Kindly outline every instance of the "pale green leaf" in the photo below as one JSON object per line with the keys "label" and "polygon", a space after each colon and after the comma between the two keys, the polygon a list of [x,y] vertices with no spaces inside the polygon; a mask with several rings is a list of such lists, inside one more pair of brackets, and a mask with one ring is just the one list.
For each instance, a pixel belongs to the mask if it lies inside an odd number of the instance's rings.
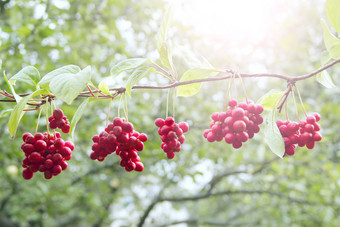
{"label": "pale green leaf", "polygon": [[275,154],[281,158],[283,158],[283,156],[285,152],[285,147],[283,139],[281,134],[277,126],[275,119],[275,109],[271,110],[273,111],[268,112],[267,118],[265,122],[264,135],[264,139],[266,143],[274,154]]}
{"label": "pale green leaf", "polygon": [[333,35],[326,24],[324,20],[321,20],[322,25],[324,32],[324,41],[326,48],[329,53],[330,57],[334,58],[335,59],[340,58],[340,39],[339,39]]}
{"label": "pale green leaf", "polygon": [[270,110],[274,109],[276,105],[280,99],[282,97],[283,93],[282,91],[277,91],[279,90],[272,89],[260,98],[257,102],[257,103],[262,105],[265,110]]}
{"label": "pale green leaf", "polygon": [[0,70],[2,67],[2,60],[0,58]]}
{"label": "pale green leaf", "polygon": [[159,50],[163,44],[167,39],[167,37],[168,31],[172,23],[173,13],[173,9],[171,5],[167,10],[163,18],[162,23],[158,32],[157,37],[157,49]]}
{"label": "pale green leaf", "polygon": [[178,59],[183,63],[189,68],[212,68],[212,65],[208,62],[209,61],[202,56],[198,55],[197,55],[193,52],[187,47],[185,46],[180,46],[173,50],[173,57]]}
{"label": "pale green leaf", "polygon": [[14,110],[12,109],[7,109],[0,112],[0,118],[12,112]]}
{"label": "pale green leaf", "polygon": [[38,70],[35,67],[31,66],[26,66],[17,73],[12,77],[9,80],[9,82],[13,85],[15,85],[16,81],[20,81],[24,82],[33,86],[36,86],[38,83],[40,79],[40,74]]}
{"label": "pale green leaf", "polygon": [[141,58],[130,58],[132,59],[127,59],[120,62],[111,68],[110,74],[114,77],[118,76],[121,72],[128,70],[134,69],[142,65],[148,61],[149,61],[149,59]]}
{"label": "pale green leaf", "polygon": [[99,84],[98,87],[102,93],[103,92],[105,94],[110,95],[110,92],[107,84],[107,80],[106,79],[102,80]]}
{"label": "pale green leaf", "polygon": [[70,134],[73,139],[74,134],[74,130],[75,130],[77,124],[81,118],[83,114],[86,110],[86,107],[89,101],[89,98],[86,98],[79,106],[76,111],[72,118],[70,126]]}
{"label": "pale green leaf", "polygon": [[21,97],[20,96],[16,94],[15,90],[12,84],[9,82],[5,73],[5,72],[4,70],[3,74],[5,81],[9,87],[17,103],[21,100]]}
{"label": "pale green leaf", "polygon": [[67,65],[54,70],[48,73],[39,81],[38,85],[43,88],[48,89],[50,89],[49,85],[53,78],[65,74],[70,74],[68,73],[75,74],[81,71],[82,70],[78,67],[80,66],[72,65]]}
{"label": "pale green leaf", "polygon": [[[195,80],[204,79],[208,77],[210,75],[216,75],[217,73],[215,69],[210,69],[196,68],[192,68],[194,69],[189,69],[189,70],[185,72],[180,80],[180,82]],[[201,86],[201,83],[193,83],[191,84],[185,85],[178,87],[177,94],[177,96],[184,96],[186,97],[194,95],[198,92]]]}
{"label": "pale green leaf", "polygon": [[339,32],[340,24],[340,0],[327,0],[326,5],[326,11],[328,18],[332,25],[334,29],[338,32]]}
{"label": "pale green leaf", "polygon": [[168,68],[171,69],[173,68],[172,52],[172,48],[171,41],[164,41],[160,48],[158,50],[160,56],[161,64]]}
{"label": "pale green leaf", "polygon": [[316,80],[321,84],[327,88],[334,88],[336,87],[332,80],[331,75],[330,77],[329,73],[325,70],[323,71],[316,76]]}
{"label": "pale green leaf", "polygon": [[11,113],[8,124],[8,128],[10,135],[14,138],[18,125],[22,117],[25,113],[25,111],[23,111],[25,108],[26,104],[28,101],[30,99],[35,96],[45,94],[49,94],[49,92],[48,91],[44,89],[41,89],[34,92],[29,95],[22,98],[16,105]]}
{"label": "pale green leaf", "polygon": [[150,67],[140,67],[142,68],[137,68],[129,77],[126,84],[126,91],[129,96],[131,96],[131,91],[132,87],[136,84],[143,78],[149,74],[151,72],[157,71],[154,68]]}
{"label": "pale green leaf", "polygon": [[50,83],[49,86],[51,90],[56,96],[58,98],[70,105],[75,98],[79,95],[79,93],[85,89],[88,83],[91,79],[91,66],[87,66],[87,67],[80,71],[76,73],[65,73],[61,74],[56,77],[53,78]]}

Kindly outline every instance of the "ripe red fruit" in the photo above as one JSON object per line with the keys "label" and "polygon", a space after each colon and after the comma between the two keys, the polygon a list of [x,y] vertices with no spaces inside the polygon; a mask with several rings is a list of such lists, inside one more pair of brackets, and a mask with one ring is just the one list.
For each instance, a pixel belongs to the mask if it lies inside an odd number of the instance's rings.
{"label": "ripe red fruit", "polygon": [[237,106],[237,100],[235,99],[230,99],[228,103],[229,108],[230,107],[234,107]]}
{"label": "ripe red fruit", "polygon": [[57,120],[62,119],[64,115],[62,110],[58,108],[59,109],[55,109],[53,113],[53,117]]}
{"label": "ripe red fruit", "polygon": [[233,123],[233,129],[237,132],[241,132],[245,131],[246,127],[246,125],[244,121],[240,120],[236,121]]}
{"label": "ripe red fruit", "polygon": [[179,125],[180,129],[182,129],[183,133],[185,133],[189,131],[189,125],[185,122],[181,122],[177,125]]}
{"label": "ripe red fruit", "polygon": [[27,168],[23,170],[22,174],[24,179],[28,180],[32,178],[34,173],[30,170]]}
{"label": "ripe red fruit", "polygon": [[66,124],[62,127],[62,132],[65,133],[65,134],[70,132],[70,125]]}
{"label": "ripe red fruit", "polygon": [[26,139],[28,136],[32,137],[32,134],[28,132],[26,133],[24,133],[22,137],[23,141],[26,141]]}
{"label": "ripe red fruit", "polygon": [[155,125],[158,127],[162,127],[165,123],[163,119],[159,118],[158,117],[155,121]]}
{"label": "ripe red fruit", "polygon": [[43,140],[36,140],[34,144],[34,146],[37,152],[38,150],[38,152],[45,151],[47,147],[47,146],[46,142]]}
{"label": "ripe red fruit", "polygon": [[174,123],[175,122],[173,118],[171,117],[167,117],[164,122],[165,122],[165,125],[170,126],[172,126]]}
{"label": "ripe red fruit", "polygon": [[235,120],[242,119],[244,117],[245,113],[243,109],[241,108],[237,108],[233,110],[232,115],[232,119]]}

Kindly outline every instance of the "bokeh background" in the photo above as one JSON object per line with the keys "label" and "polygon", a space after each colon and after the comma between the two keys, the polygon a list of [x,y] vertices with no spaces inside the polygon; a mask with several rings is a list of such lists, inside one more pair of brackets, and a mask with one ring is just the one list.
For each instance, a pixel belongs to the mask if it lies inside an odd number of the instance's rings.
{"label": "bokeh background", "polygon": [[[24,154],[21,150],[21,135],[25,132],[34,133],[38,112],[30,112],[25,115],[19,126],[16,138],[12,141],[7,129],[9,115],[0,116],[0,226],[233,226],[338,226],[340,222],[340,168],[339,164],[340,140],[340,92],[338,88],[327,89],[311,78],[297,84],[308,113],[319,112],[322,117],[321,121],[323,140],[312,150],[298,148],[294,157],[276,158],[266,145],[261,132],[239,150],[235,150],[225,143],[208,143],[202,136],[203,130],[209,127],[211,113],[222,109],[229,81],[204,84],[197,95],[186,98],[176,97],[175,108],[177,121],[187,121],[191,127],[182,150],[173,160],[168,160],[160,147],[160,141],[154,119],[165,116],[167,90],[134,90],[128,102],[129,119],[138,131],[146,132],[149,137],[141,156],[145,169],[142,173],[126,171],[120,167],[118,156],[112,155],[102,163],[90,160],[92,137],[104,128],[109,101],[92,101],[77,127],[74,140],[76,147],[68,169],[58,176],[46,181],[39,172],[28,182],[21,177],[21,164]],[[56,68],[70,64],[78,65],[83,68],[91,64],[95,71],[92,81],[95,85],[105,78],[110,78],[110,68],[121,60],[133,57],[145,57],[157,61],[156,36],[164,14],[171,1],[153,0],[144,1],[130,0],[123,1],[115,0],[0,0],[0,58],[9,78],[28,64],[37,67],[42,75]],[[274,0],[236,0],[185,0],[174,2],[174,21],[169,33],[169,39],[173,42],[174,61],[180,75],[193,65],[190,56],[203,56],[215,67],[231,67],[245,73],[276,73],[293,76],[305,74],[319,67],[325,48],[323,42],[320,18],[325,18],[325,0],[298,0],[294,1]],[[248,97],[255,101],[271,89],[284,90],[286,86],[285,82],[277,79],[249,78],[244,80]],[[70,120],[82,99],[77,99],[71,106],[56,101]],[[143,80],[139,84],[164,84],[164,80],[154,74]],[[236,81],[232,95],[240,101],[244,100],[241,84]],[[296,120],[294,103],[290,97],[288,101],[288,115],[291,120]],[[328,70],[334,77],[335,84],[339,84],[339,66]],[[120,87],[128,73],[110,82],[113,87]],[[0,102],[0,111],[13,108],[13,104]],[[114,100],[111,119],[117,115],[118,100]],[[39,130],[46,131],[46,122],[41,118]],[[29,88],[19,84],[18,91],[28,92]],[[8,90],[4,80],[0,79],[1,90]],[[299,114],[303,119],[302,108],[298,106]],[[285,119],[285,114],[279,114],[276,118]]]}

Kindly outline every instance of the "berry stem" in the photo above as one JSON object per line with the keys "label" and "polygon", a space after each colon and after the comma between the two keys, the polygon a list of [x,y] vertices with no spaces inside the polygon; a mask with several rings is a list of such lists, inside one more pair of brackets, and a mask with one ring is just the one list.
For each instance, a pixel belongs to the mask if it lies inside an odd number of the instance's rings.
{"label": "berry stem", "polygon": [[120,99],[118,107],[118,111],[117,116],[120,117],[120,111],[122,100],[122,96],[120,96]]}
{"label": "berry stem", "polygon": [[40,108],[40,110],[38,116],[36,127],[35,131],[35,135],[37,133],[39,124],[40,118],[43,108]]}
{"label": "berry stem", "polygon": [[114,98],[112,98],[109,105],[107,116],[106,123],[106,128],[108,126],[109,116],[112,103],[113,99]]}
{"label": "berry stem", "polygon": [[298,87],[295,85],[295,86],[297,90],[298,96],[303,110],[306,117],[307,117],[306,111],[303,103],[302,100]]}
{"label": "berry stem", "polygon": [[170,89],[168,89],[167,95],[166,108],[166,117],[165,118],[169,117],[168,116],[169,103]]}
{"label": "berry stem", "polygon": [[[107,95],[103,93],[91,83],[88,84],[95,89],[98,93],[104,96],[108,96]],[[93,94],[92,91],[91,94]]]}
{"label": "berry stem", "polygon": [[295,108],[295,110],[298,121],[300,121],[298,114],[298,110],[295,98],[294,87],[292,90],[292,95]]}
{"label": "berry stem", "polygon": [[172,102],[173,106],[173,117],[175,120],[175,97],[176,91],[174,87],[173,92],[173,104]]}
{"label": "berry stem", "polygon": [[128,112],[127,101],[127,97],[125,93],[124,94],[124,99],[125,97],[124,104],[124,112],[127,122],[128,120]]}
{"label": "berry stem", "polygon": [[248,105],[248,101],[245,87],[241,76],[237,71],[236,73],[239,78],[241,82],[242,87],[245,97],[246,102]]}
{"label": "berry stem", "polygon": [[288,116],[287,103],[286,101],[285,103],[285,110],[286,120],[288,121],[289,120]]}
{"label": "berry stem", "polygon": [[231,88],[232,80],[231,78],[228,82],[228,88],[226,96],[225,101],[223,108],[223,112],[227,111],[226,110],[226,107],[229,99],[230,101],[231,97]]}
{"label": "berry stem", "polygon": [[46,114],[45,112],[46,117],[45,115],[46,120],[47,132],[49,136],[49,126],[48,121],[49,123],[48,118],[48,105],[47,107],[48,103],[47,105],[48,101],[48,98],[46,98],[46,109],[45,107],[46,111]]}
{"label": "berry stem", "polygon": [[95,96],[89,86],[88,84],[87,87],[93,98]]}

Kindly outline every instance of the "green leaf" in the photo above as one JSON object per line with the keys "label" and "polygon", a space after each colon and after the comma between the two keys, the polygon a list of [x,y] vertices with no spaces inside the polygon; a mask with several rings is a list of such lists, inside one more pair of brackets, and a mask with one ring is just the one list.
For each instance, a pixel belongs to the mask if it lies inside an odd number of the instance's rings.
{"label": "green leaf", "polygon": [[200,55],[197,55],[188,48],[185,46],[179,46],[181,47],[177,47],[173,52],[174,52],[174,57],[179,58],[179,60],[185,64],[189,68],[212,68],[213,66],[209,63],[207,59]]}
{"label": "green leaf", "polygon": [[10,83],[9,82],[6,76],[5,71],[3,73],[4,78],[12,93],[17,103],[21,100],[21,97],[20,96],[16,94],[15,90],[12,84]]}
{"label": "green leaf", "polygon": [[0,70],[2,67],[2,60],[0,58]]}
{"label": "green leaf", "polygon": [[99,83],[98,87],[104,94],[111,95],[107,84],[107,80],[105,79],[103,80]]}
{"label": "green leaf", "polygon": [[257,102],[257,103],[262,105],[265,110],[270,110],[274,109],[276,105],[280,99],[282,97],[283,93],[282,91],[277,91],[279,90],[272,89],[260,98]]}
{"label": "green leaf", "polygon": [[340,21],[340,0],[327,0],[326,5],[326,11],[328,18],[336,32],[339,32],[340,25],[339,27]]}
{"label": "green leaf", "polygon": [[74,134],[74,130],[75,130],[77,124],[81,118],[86,109],[86,107],[89,101],[89,98],[86,98],[79,106],[72,118],[70,126],[70,134],[73,139]]}
{"label": "green leaf", "polygon": [[25,113],[24,109],[28,100],[35,96],[45,94],[49,94],[49,92],[48,91],[44,89],[40,89],[27,96],[23,97],[17,104],[14,108],[10,116],[8,124],[8,128],[10,135],[14,138],[18,125],[22,117]]}
{"label": "green leaf", "polygon": [[38,85],[42,88],[46,89],[50,89],[49,85],[52,80],[53,79],[58,76],[71,73],[71,74],[75,74],[81,71],[82,70],[78,67],[80,66],[72,65],[67,65],[54,70],[48,73],[39,81]]}
{"label": "green leaf", "polygon": [[134,69],[140,66],[148,61],[149,61],[149,59],[141,58],[130,58],[132,59],[127,59],[120,62],[111,68],[110,74],[114,77],[116,77],[122,72],[128,70]]}
{"label": "green leaf", "polygon": [[0,112],[0,118],[12,112],[14,110],[12,109],[7,109]]}
{"label": "green leaf", "polygon": [[91,78],[91,66],[87,66],[87,67],[80,71],[76,73],[65,73],[61,74],[56,77],[53,78],[50,83],[49,86],[51,90],[56,96],[58,98],[70,105],[75,98],[79,95],[79,93],[85,89],[87,85]]}
{"label": "green leaf", "polygon": [[324,41],[326,48],[329,53],[330,57],[334,58],[335,59],[340,58],[340,39],[339,39],[333,35],[326,24],[324,20],[321,20],[322,25],[324,32]]}
{"label": "green leaf", "polygon": [[9,82],[13,85],[15,85],[16,81],[21,81],[36,87],[36,86],[40,79],[40,74],[38,70],[35,67],[31,66],[26,66],[17,73],[12,77],[9,80]]}
{"label": "green leaf", "polygon": [[269,112],[265,123],[264,134],[264,139],[266,143],[274,154],[275,154],[281,158],[283,158],[283,156],[285,152],[285,147],[283,139],[281,134],[276,124],[275,117],[275,109],[273,109],[273,110]]}
{"label": "green leaf", "polygon": [[323,71],[316,76],[316,80],[321,84],[327,88],[334,88],[336,87],[332,80],[332,79],[329,74],[329,73],[325,70]]}
{"label": "green leaf", "polygon": [[154,68],[150,67],[140,67],[142,68],[138,68],[130,75],[126,84],[126,91],[129,96],[131,96],[131,88],[136,84],[143,78],[149,74],[151,72],[155,72],[156,70]]}
{"label": "green leaf", "polygon": [[[217,73],[215,69],[210,69],[196,68],[192,68],[194,69],[189,69],[189,70],[185,72],[180,80],[180,82],[188,81],[193,80],[204,79],[208,77],[210,75],[216,75]],[[195,83],[191,84],[185,85],[178,87],[177,94],[177,96],[184,96],[186,97],[194,95],[198,92],[201,86],[201,83]]]}

